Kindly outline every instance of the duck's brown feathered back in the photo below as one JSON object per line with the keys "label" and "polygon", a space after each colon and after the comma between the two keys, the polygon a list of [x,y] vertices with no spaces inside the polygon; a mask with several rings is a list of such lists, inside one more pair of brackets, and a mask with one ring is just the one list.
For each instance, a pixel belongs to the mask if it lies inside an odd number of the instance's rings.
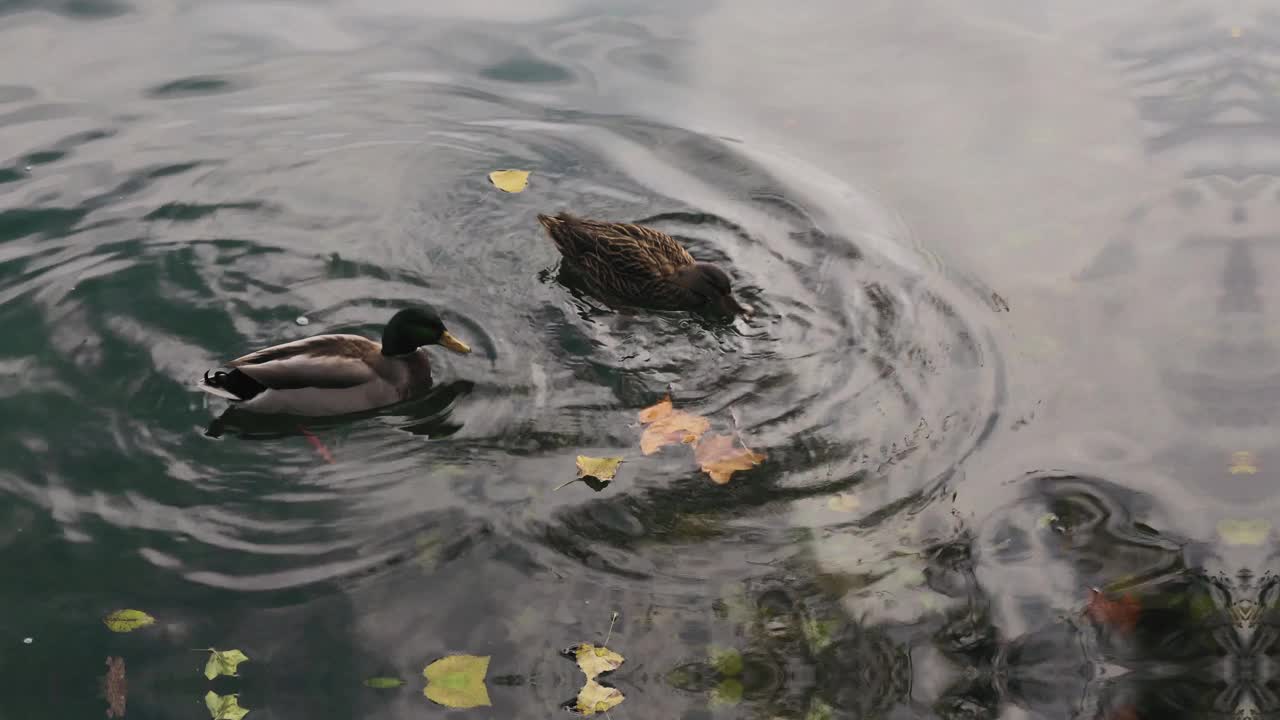
{"label": "duck's brown feathered back", "polygon": [[671,275],[681,268],[695,264],[695,259],[672,237],[655,229],[633,224],[600,222],[577,217],[562,211],[555,217],[539,214],[538,218],[564,256],[575,261],[579,259],[589,260],[594,256],[617,263],[631,262],[634,271],[648,273],[657,272],[663,275]]}
{"label": "duck's brown feathered back", "polygon": [[633,300],[647,298],[662,305],[681,305],[692,301],[688,289],[671,284],[678,270],[692,267],[696,261],[674,238],[657,230],[634,224],[601,222],[577,217],[565,211],[553,216],[539,214],[538,219],[560,251],[567,266],[601,293],[618,298]]}

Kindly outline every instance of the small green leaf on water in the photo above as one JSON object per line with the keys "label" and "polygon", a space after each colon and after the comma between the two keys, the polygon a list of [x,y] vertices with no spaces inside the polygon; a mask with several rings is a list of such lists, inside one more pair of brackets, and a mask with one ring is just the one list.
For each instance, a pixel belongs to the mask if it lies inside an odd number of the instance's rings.
{"label": "small green leaf on water", "polygon": [[743,671],[744,665],[743,658],[737,650],[731,649],[730,650],[718,651],[712,653],[712,663],[716,669],[722,676],[729,677],[740,675]]}
{"label": "small green leaf on water", "polygon": [[440,658],[423,669],[427,682],[424,692],[427,698],[441,705],[453,708],[467,708],[491,705],[484,681],[490,660],[489,656],[457,655]]}
{"label": "small green leaf on water", "polygon": [[512,193],[518,193],[523,191],[527,187],[530,171],[512,169],[494,171],[489,173],[489,181],[494,185],[505,192]]}
{"label": "small green leaf on water", "polygon": [[1055,523],[1059,521],[1058,516],[1051,512],[1050,513],[1046,513],[1038,518],[1036,525],[1037,528],[1042,529],[1050,528]]}
{"label": "small green leaf on water", "polygon": [[405,684],[402,679],[391,677],[373,677],[365,680],[364,683],[367,687],[378,689],[391,689],[399,687]]}
{"label": "small green leaf on water", "polygon": [[205,702],[213,720],[240,720],[249,713],[248,709],[239,706],[236,694],[220,696],[210,690],[205,697]]}
{"label": "small green leaf on water", "polygon": [[121,609],[108,614],[104,619],[104,623],[111,631],[119,633],[129,632],[153,624],[156,619],[143,611],[130,609]]}
{"label": "small green leaf on water", "polygon": [[220,651],[214,648],[209,648],[210,656],[205,666],[204,675],[211,680],[221,675],[232,676],[237,676],[237,667],[242,662],[250,660],[242,651],[235,649]]}

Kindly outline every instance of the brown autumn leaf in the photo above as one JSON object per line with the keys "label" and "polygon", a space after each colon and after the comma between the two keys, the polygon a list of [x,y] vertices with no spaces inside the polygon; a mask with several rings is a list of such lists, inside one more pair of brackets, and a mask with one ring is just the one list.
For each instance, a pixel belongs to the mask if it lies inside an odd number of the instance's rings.
{"label": "brown autumn leaf", "polygon": [[577,664],[589,680],[594,680],[598,675],[615,670],[625,662],[625,657],[603,646],[596,646],[590,643],[582,643],[572,648],[573,655]]}
{"label": "brown autumn leaf", "polygon": [[706,418],[683,411],[674,409],[670,396],[668,394],[661,402],[640,411],[638,415],[640,423],[647,426],[641,438],[641,450],[646,455],[652,454],[665,445],[679,442],[687,444],[696,442],[711,426]]}
{"label": "brown autumn leaf", "polygon": [[669,415],[673,412],[673,403],[669,393],[664,398],[655,405],[642,409],[638,415],[640,424],[649,424]]}
{"label": "brown autumn leaf", "polygon": [[1085,609],[1086,614],[1097,623],[1116,629],[1123,633],[1130,633],[1136,625],[1141,612],[1141,606],[1139,600],[1131,594],[1124,594],[1117,598],[1113,599],[1096,589],[1090,589],[1090,596]]}
{"label": "brown autumn leaf", "polygon": [[729,435],[710,434],[702,438],[695,447],[695,458],[701,469],[709,475],[713,482],[726,485],[734,472],[748,470],[767,458],[763,453],[757,453],[734,441],[734,437]]}

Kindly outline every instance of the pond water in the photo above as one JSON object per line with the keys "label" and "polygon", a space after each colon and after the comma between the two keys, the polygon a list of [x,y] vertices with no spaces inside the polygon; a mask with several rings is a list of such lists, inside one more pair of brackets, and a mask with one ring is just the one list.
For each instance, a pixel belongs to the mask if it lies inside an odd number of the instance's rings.
{"label": "pond water", "polygon": [[[234,694],[252,718],[549,718],[568,713],[586,679],[564,648],[604,642],[627,661],[599,680],[623,695],[607,712],[620,718],[1074,718],[1269,717],[1279,714],[1274,467],[1279,467],[1280,333],[1266,267],[1280,267],[1280,12],[1262,2],[1050,3],[1043,0],[734,2],[9,0],[0,2],[0,670],[0,717],[205,717],[205,693]],[[435,384],[427,395],[380,412],[298,426],[238,418],[193,385],[203,371],[256,347],[327,331],[375,335],[396,308],[430,302],[474,353],[431,352]],[[565,287],[536,213],[562,211],[659,227],[728,269],[755,316],[720,323],[685,313],[620,313]],[[680,445],[642,454],[638,413],[665,396],[766,456],[717,485]],[[424,696],[424,667],[449,655],[487,656],[486,705],[453,711]],[[599,490],[574,480],[576,455],[624,457],[615,481]],[[245,652],[237,677],[204,677],[208,646]],[[145,610],[156,622],[128,633],[111,633],[102,618],[120,608]],[[499,192],[487,173],[508,167],[532,171],[523,193]]]}

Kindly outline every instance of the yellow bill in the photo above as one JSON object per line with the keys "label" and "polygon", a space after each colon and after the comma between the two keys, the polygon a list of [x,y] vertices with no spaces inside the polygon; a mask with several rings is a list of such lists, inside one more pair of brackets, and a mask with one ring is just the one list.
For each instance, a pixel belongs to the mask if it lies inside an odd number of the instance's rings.
{"label": "yellow bill", "polygon": [[471,349],[467,344],[451,334],[447,331],[444,331],[439,341],[440,345],[458,353],[470,353]]}

